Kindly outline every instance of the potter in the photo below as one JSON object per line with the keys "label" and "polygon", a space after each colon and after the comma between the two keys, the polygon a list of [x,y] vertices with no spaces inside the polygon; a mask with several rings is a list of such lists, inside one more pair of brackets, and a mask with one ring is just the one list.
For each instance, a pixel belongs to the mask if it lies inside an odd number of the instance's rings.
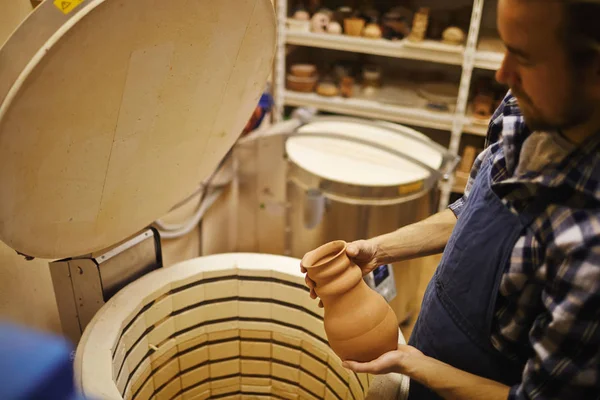
{"label": "potter", "polygon": [[[388,234],[350,243],[345,253],[367,274],[377,266],[443,252],[442,260],[426,291],[418,319],[409,343],[368,362],[346,361],[345,366],[354,371],[382,374],[394,372],[410,376],[410,399],[597,399],[600,392],[600,161],[600,25],[600,3],[585,1],[498,0],[498,30],[507,50],[495,79],[511,88],[492,117],[484,149],[473,164],[463,197],[438,214]],[[305,278],[314,299],[320,293],[309,272]],[[414,22],[423,31],[426,15]],[[419,28],[410,35],[420,40]]]}

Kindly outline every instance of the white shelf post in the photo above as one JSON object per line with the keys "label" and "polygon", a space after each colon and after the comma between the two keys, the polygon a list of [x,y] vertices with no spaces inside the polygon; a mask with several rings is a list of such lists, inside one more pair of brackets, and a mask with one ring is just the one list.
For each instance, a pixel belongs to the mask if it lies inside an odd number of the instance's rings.
{"label": "white shelf post", "polygon": [[275,0],[277,19],[277,45],[275,58],[274,75],[273,77],[274,81],[273,93],[274,101],[273,122],[276,123],[283,121],[284,107],[285,78],[286,74],[286,22],[287,16],[288,0]]}
{"label": "white shelf post", "polygon": [[[455,115],[453,122],[449,147],[449,151],[454,154],[458,154],[459,147],[465,120],[472,75],[475,61],[478,40],[483,9],[484,0],[474,0],[469,30],[464,54],[460,86]],[[441,193],[439,207],[439,211],[443,211],[448,206],[451,192],[454,184],[454,175],[451,175],[450,179],[441,185]]]}

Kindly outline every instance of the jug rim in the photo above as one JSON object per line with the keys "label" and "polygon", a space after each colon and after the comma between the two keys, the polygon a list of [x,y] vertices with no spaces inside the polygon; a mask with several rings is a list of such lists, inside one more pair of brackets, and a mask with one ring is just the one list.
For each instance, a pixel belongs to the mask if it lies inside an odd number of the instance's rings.
{"label": "jug rim", "polygon": [[[326,263],[330,260],[339,256],[346,251],[347,242],[343,240],[335,240],[322,245],[319,247],[305,254],[301,261],[301,265],[308,270],[320,267]],[[323,260],[325,258],[333,254],[333,257]]]}

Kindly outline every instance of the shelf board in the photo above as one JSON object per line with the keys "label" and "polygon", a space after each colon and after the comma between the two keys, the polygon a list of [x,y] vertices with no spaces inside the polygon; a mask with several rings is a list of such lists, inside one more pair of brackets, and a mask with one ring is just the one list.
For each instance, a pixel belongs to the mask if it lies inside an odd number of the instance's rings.
{"label": "shelf board", "polygon": [[492,70],[498,70],[500,67],[504,57],[505,47],[502,41],[496,37],[488,37],[484,36],[480,38],[475,56],[474,66],[477,68]]}
{"label": "shelf board", "polygon": [[406,107],[382,103],[372,100],[368,100],[355,98],[327,97],[314,93],[305,93],[286,90],[284,96],[284,104],[297,107],[314,107],[320,110],[329,112],[374,119],[379,119],[391,121],[404,124],[450,131],[452,127],[454,117],[452,113],[431,111],[426,109]]}
{"label": "shelf board", "polygon": [[462,132],[484,137],[487,136],[488,125],[489,121],[482,122],[481,120],[476,120],[475,118],[468,116],[465,117],[465,121]]}
{"label": "shelf board", "polygon": [[452,45],[430,40],[425,40],[421,42],[411,42],[405,39],[394,41],[383,39],[373,39],[343,35],[339,35],[324,33],[301,32],[286,30],[286,43],[295,45],[376,55],[396,58],[413,59],[455,65],[462,65],[463,61],[464,46]]}
{"label": "shelf board", "polygon": [[496,71],[500,68],[504,55],[503,53],[492,51],[477,51],[475,57],[474,66],[477,68],[492,70]]}

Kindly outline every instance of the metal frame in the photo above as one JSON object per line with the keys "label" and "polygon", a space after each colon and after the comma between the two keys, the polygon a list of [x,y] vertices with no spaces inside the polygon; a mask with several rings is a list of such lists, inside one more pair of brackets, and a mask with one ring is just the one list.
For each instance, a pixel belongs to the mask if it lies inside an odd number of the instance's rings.
{"label": "metal frame", "polygon": [[151,228],[100,254],[91,254],[83,257],[73,258],[50,262],[49,266],[64,335],[76,345],[86,327],[100,308],[115,294],[125,286],[150,272],[162,267],[162,256],[159,233]]}

